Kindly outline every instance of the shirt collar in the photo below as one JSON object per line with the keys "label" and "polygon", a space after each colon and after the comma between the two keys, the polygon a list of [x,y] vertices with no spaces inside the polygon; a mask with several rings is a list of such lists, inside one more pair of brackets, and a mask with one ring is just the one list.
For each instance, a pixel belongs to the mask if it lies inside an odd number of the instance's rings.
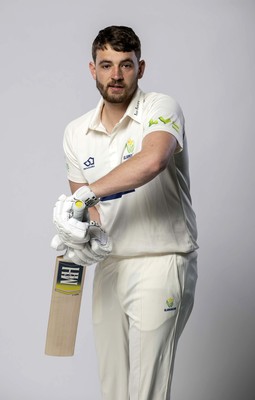
{"label": "shirt collar", "polygon": [[[138,88],[135,93],[131,101],[130,102],[126,111],[122,118],[122,120],[127,116],[128,116],[137,122],[140,123],[142,122],[142,113],[144,94],[141,90],[142,89]],[[101,123],[101,114],[104,101],[102,97],[95,108],[94,114],[89,124],[88,129],[94,130],[98,129]]]}

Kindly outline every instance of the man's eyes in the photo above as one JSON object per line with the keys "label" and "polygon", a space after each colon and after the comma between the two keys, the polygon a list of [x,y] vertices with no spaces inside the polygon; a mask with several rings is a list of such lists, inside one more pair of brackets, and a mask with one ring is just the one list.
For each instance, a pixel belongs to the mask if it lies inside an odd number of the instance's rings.
{"label": "man's eyes", "polygon": [[128,69],[132,68],[133,65],[130,63],[124,63],[124,65],[123,63],[121,67],[125,69],[125,68]]}
{"label": "man's eyes", "polygon": [[112,66],[109,64],[103,64],[100,66],[104,69],[108,69]]}
{"label": "man's eyes", "polygon": [[[130,69],[134,66],[133,65],[132,63],[124,63],[120,65],[120,68],[125,69]],[[101,66],[102,68],[107,70],[111,68],[113,66],[110,64],[102,64]]]}

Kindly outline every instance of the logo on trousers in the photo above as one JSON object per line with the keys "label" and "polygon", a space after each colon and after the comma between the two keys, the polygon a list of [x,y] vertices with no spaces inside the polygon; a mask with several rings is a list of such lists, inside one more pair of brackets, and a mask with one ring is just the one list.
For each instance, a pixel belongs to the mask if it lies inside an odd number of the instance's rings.
{"label": "logo on trousers", "polygon": [[176,306],[174,304],[174,299],[173,297],[169,297],[166,301],[167,308],[164,309],[165,312],[172,311],[176,310]]}

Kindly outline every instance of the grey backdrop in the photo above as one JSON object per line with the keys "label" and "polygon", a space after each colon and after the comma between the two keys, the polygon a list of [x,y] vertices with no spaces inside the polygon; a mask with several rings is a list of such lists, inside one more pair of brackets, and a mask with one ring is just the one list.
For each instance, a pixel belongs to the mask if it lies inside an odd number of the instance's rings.
{"label": "grey backdrop", "polygon": [[91,43],[100,28],[113,24],[131,25],[141,38],[143,45],[143,57],[147,62],[147,69],[140,86],[144,91],[161,91],[170,94],[180,102],[185,114],[189,144],[193,199],[199,226],[199,276],[195,308],[179,344],[173,386],[173,400],[254,400],[254,339],[255,335],[254,304],[254,212],[254,64],[255,4],[253,0],[158,0],[154,2],[131,0],[122,3],[116,0],[89,2],[82,0],[0,0],[1,116],[1,255],[0,396],[0,400],[66,400],[72,398],[79,400],[100,400],[100,395],[91,322],[91,290],[93,275],[93,266],[87,272],[75,358],[53,358],[44,356],[44,346],[52,283],[53,266],[56,254],[49,246],[54,230],[52,223],[52,207],[58,195],[69,190],[66,180],[62,149],[62,139],[64,128],[69,121],[94,107],[99,97],[93,81],[88,71]]}

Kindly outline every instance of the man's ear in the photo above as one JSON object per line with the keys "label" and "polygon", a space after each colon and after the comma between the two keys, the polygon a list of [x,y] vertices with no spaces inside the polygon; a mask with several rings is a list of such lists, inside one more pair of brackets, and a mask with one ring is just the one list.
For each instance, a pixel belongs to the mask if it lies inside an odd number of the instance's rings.
{"label": "man's ear", "polygon": [[96,72],[95,63],[91,61],[89,64],[89,68],[93,78],[94,79],[96,80]]}
{"label": "man's ear", "polygon": [[141,79],[143,76],[145,68],[145,62],[146,61],[143,60],[139,61],[139,66],[138,75],[138,79]]}

